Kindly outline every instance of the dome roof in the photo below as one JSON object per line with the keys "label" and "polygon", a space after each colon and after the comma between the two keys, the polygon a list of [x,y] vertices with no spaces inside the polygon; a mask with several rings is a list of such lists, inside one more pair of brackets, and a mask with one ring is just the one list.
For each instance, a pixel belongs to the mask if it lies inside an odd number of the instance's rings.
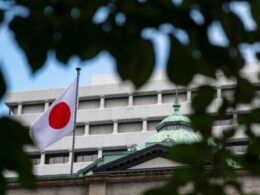
{"label": "dome roof", "polygon": [[135,150],[141,150],[152,145],[157,144],[161,144],[170,146],[178,144],[189,144],[197,142],[200,142],[202,139],[201,135],[199,133],[192,131],[184,129],[179,129],[177,130],[173,130],[161,131],[155,134],[147,139],[142,143],[137,145],[135,145]]}
{"label": "dome roof", "polygon": [[163,130],[176,130],[181,129],[192,130],[191,123],[190,119],[187,117],[181,114],[180,114],[179,110],[180,106],[179,104],[175,104],[174,106],[173,104],[174,109],[174,113],[170,115],[161,121],[156,128],[158,132],[162,131]]}
{"label": "dome roof", "polygon": [[171,115],[167,117],[160,122],[158,126],[159,126],[164,123],[173,122],[183,122],[188,123],[190,124],[191,122],[189,118],[183,115],[177,114],[179,115],[175,114],[172,114],[174,115]]}
{"label": "dome roof", "polygon": [[177,102],[173,105],[174,109],[174,113],[162,120],[156,128],[157,129],[157,133],[147,139],[143,142],[137,145],[133,145],[129,150],[132,151],[141,150],[152,145],[157,144],[161,144],[170,146],[178,144],[189,144],[197,142],[200,142],[202,139],[201,135],[197,132],[195,132],[192,128],[190,119],[179,112],[180,104],[179,106],[178,101],[175,101]]}

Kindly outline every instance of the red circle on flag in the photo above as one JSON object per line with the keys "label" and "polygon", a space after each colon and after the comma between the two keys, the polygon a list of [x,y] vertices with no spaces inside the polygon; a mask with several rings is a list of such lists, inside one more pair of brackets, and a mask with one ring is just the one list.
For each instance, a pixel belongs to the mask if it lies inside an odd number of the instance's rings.
{"label": "red circle on flag", "polygon": [[65,102],[61,102],[57,104],[51,109],[49,116],[49,125],[54,129],[60,130],[61,129],[65,127],[68,123],[70,119],[71,113],[69,106]]}

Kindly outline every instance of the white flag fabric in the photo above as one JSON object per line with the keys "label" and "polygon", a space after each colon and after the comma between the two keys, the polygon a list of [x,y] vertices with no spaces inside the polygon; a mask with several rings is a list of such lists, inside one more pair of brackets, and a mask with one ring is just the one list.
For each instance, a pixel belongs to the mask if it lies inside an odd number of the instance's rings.
{"label": "white flag fabric", "polygon": [[67,134],[73,131],[74,126],[76,103],[77,79],[76,79],[51,105],[34,123],[31,128],[31,134],[35,143],[40,151],[43,150],[63,137]]}

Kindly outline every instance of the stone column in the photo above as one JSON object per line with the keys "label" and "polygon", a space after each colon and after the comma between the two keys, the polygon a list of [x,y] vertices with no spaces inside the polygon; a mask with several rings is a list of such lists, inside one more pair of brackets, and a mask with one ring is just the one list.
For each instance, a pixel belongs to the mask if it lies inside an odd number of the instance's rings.
{"label": "stone column", "polygon": [[160,90],[157,95],[157,104],[162,104],[162,92]]}
{"label": "stone column", "polygon": [[118,134],[118,122],[119,121],[115,120],[113,122],[113,134]]}
{"label": "stone column", "polygon": [[145,118],[143,118],[142,131],[143,132],[147,132],[147,119]]}
{"label": "stone column", "polygon": [[21,115],[22,113],[22,103],[20,102],[19,101],[17,111],[17,115]]}
{"label": "stone column", "polygon": [[89,123],[85,123],[85,126],[84,135],[88,136],[89,134]]}
{"label": "stone column", "polygon": [[[73,160],[72,157],[72,151],[70,151],[69,154],[68,162],[66,163],[71,164],[72,160]],[[69,170],[70,172],[70,168],[69,166]],[[75,155],[75,150],[74,153]]]}
{"label": "stone column", "polygon": [[102,158],[102,148],[98,148],[98,158]]}
{"label": "stone column", "polygon": [[221,99],[222,97],[221,93],[221,89],[218,85],[217,90],[217,99]]}
{"label": "stone column", "polygon": [[44,109],[45,112],[48,108],[49,106],[49,104],[48,100],[45,100]]}
{"label": "stone column", "polygon": [[128,106],[133,106],[133,95],[134,94],[130,93],[128,95]]}
{"label": "stone column", "polygon": [[234,113],[233,116],[233,123],[236,127],[238,124],[238,117],[237,113]]}
{"label": "stone column", "polygon": [[45,153],[41,153],[40,160],[40,165],[44,165],[45,163]]}
{"label": "stone column", "polygon": [[190,90],[187,90],[187,102],[191,102],[192,100],[192,95]]}
{"label": "stone column", "polygon": [[104,96],[100,96],[100,107],[101,109],[104,108],[105,104],[105,100]]}

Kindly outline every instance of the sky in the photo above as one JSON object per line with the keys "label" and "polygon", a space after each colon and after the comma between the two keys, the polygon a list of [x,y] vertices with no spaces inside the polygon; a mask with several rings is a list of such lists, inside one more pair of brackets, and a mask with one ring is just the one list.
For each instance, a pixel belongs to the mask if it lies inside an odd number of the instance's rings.
{"label": "sky", "polygon": [[[26,57],[21,49],[17,44],[12,33],[6,24],[12,17],[12,13],[6,16],[6,23],[0,26],[0,68],[3,73],[7,83],[8,91],[13,91],[36,90],[50,88],[59,88],[68,86],[74,79],[76,75],[75,67],[81,66],[80,86],[89,85],[93,75],[100,74],[116,73],[116,68],[114,59],[106,52],[102,52],[92,60],[82,62],[76,57],[72,57],[67,65],[61,64],[51,55],[49,55],[44,67],[34,74],[32,74],[29,68]],[[165,69],[169,48],[169,43],[167,38],[164,33],[170,30],[167,26],[161,26],[161,34],[154,30],[148,30],[144,33],[144,37],[151,39],[154,45],[156,56],[156,69]],[[234,5],[232,9],[247,21],[243,24],[249,29],[254,29],[255,25],[248,13],[248,7],[246,4],[241,6]],[[210,31],[212,42],[221,45],[225,45],[226,43],[223,34],[216,23]],[[249,61],[253,61],[254,57],[249,45],[244,45],[243,50]],[[174,28],[175,35],[184,42],[188,40],[184,33]],[[7,109],[1,103],[0,107],[0,113],[6,113]],[[202,18],[195,12],[193,17],[199,21]],[[104,11],[102,11],[100,15],[100,20],[105,16]]]}
{"label": "sky", "polygon": [[[34,74],[32,74],[29,68],[26,57],[15,41],[13,34],[8,28],[6,24],[5,25],[0,26],[0,67],[3,72],[8,85],[8,91],[19,91],[39,89],[65,87],[72,81],[76,74],[75,68],[78,66],[82,67],[81,74],[80,85],[85,85],[89,84],[93,75],[100,74],[107,74],[116,72],[115,62],[112,56],[110,56],[108,52],[102,52],[97,56],[95,58],[88,61],[81,62],[76,56],[71,58],[67,65],[58,62],[53,55],[50,54],[43,68],[38,71]],[[166,37],[162,33],[160,34],[153,31],[150,31],[146,36],[153,39],[154,47],[156,51],[156,68],[163,68],[165,64],[167,52],[166,51],[168,46]]]}
{"label": "sky", "polygon": [[[89,84],[93,75],[100,74],[116,73],[115,61],[112,56],[110,56],[108,52],[102,52],[97,56],[91,60],[82,62],[75,56],[70,59],[68,64],[62,64],[57,61],[54,56],[50,54],[43,68],[38,71],[34,74],[30,71],[27,60],[22,50],[16,42],[13,33],[9,30],[8,24],[16,14],[26,15],[26,10],[12,6],[12,5],[0,0],[0,8],[13,8],[5,14],[5,23],[0,26],[0,68],[4,75],[8,86],[8,91],[19,91],[41,89],[65,87],[73,80],[76,74],[75,68],[80,65],[81,69],[80,86]],[[155,51],[156,49],[156,68],[163,68],[165,65],[168,47],[167,40],[165,36],[154,31],[150,31],[144,35],[153,40]],[[107,10],[102,9],[94,16],[94,21],[98,23],[105,19]]]}

